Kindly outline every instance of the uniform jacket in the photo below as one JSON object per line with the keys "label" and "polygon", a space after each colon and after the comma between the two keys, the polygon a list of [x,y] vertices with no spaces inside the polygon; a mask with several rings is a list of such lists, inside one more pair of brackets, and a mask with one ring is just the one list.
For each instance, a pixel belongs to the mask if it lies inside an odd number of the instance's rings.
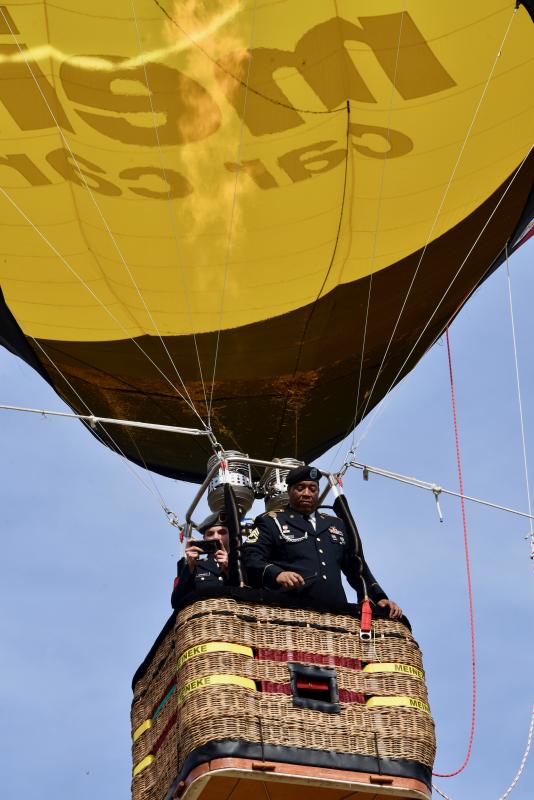
{"label": "uniform jacket", "polygon": [[200,558],[195,572],[191,573],[185,558],[179,559],[177,571],[177,577],[174,583],[174,587],[171,600],[172,606],[175,607],[186,594],[195,590],[224,585],[225,578],[221,568],[210,553],[206,558]]}
{"label": "uniform jacket", "polygon": [[[316,528],[298,512],[286,507],[283,511],[269,512],[256,518],[256,527],[249,536],[242,550],[249,583],[253,586],[283,591],[276,582],[277,575],[284,571],[298,572],[307,582],[301,589],[289,590],[289,594],[319,603],[342,604],[347,602],[341,579],[342,572],[352,587],[356,589],[359,599],[363,599],[362,586],[359,577],[359,564],[353,553],[353,549],[343,521],[339,518],[316,511]],[[370,571],[364,559],[364,574],[370,599],[376,602],[387,597]]]}

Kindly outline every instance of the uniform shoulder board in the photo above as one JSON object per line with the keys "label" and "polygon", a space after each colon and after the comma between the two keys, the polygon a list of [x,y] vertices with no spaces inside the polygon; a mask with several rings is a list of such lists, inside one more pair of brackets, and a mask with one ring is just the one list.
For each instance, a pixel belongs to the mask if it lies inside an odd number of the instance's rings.
{"label": "uniform shoulder board", "polygon": [[266,511],[262,512],[262,513],[257,515],[254,520],[255,524],[256,522],[264,517],[268,516],[275,519],[278,513],[281,513],[281,508],[280,510]]}
{"label": "uniform shoulder board", "polygon": [[255,522],[260,519],[267,516],[276,519],[278,514],[282,513],[283,509],[276,509],[274,510],[266,511],[256,516],[255,521]]}
{"label": "uniform shoulder board", "polygon": [[319,512],[319,516],[323,519],[326,519],[331,520],[332,524],[336,525],[345,526],[345,522],[339,517],[335,515],[321,512]]}

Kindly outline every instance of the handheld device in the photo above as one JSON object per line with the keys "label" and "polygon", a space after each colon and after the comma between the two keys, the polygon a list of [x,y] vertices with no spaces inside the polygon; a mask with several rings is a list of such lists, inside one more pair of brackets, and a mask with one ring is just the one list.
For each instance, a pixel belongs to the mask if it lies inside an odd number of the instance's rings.
{"label": "handheld device", "polygon": [[204,554],[213,554],[217,552],[217,550],[221,549],[222,547],[220,540],[214,539],[209,540],[203,540],[195,541],[194,545],[200,549],[201,549]]}

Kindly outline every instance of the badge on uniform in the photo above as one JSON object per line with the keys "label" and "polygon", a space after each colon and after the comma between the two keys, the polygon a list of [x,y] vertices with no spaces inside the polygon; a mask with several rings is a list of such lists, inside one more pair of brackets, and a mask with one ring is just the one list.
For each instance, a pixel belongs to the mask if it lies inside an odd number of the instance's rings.
{"label": "badge on uniform", "polygon": [[330,534],[332,540],[338,544],[343,545],[345,544],[345,538],[343,532],[334,526],[330,526],[328,530]]}
{"label": "badge on uniform", "polygon": [[260,533],[260,531],[256,528],[254,528],[247,537],[246,543],[254,543],[258,540]]}

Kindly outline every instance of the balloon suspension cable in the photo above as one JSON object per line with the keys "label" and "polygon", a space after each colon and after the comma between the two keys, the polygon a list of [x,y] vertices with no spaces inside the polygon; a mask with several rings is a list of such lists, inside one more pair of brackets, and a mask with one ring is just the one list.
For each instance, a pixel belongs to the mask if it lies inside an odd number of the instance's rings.
{"label": "balloon suspension cable", "polygon": [[[373,241],[369,265],[369,283],[363,329],[360,359],[356,392],[356,400],[354,406],[354,412],[351,423],[347,429],[344,439],[348,436],[352,428],[351,452],[354,446],[359,404],[362,385],[362,380],[370,312],[373,283],[373,274],[376,256],[383,203],[385,174],[389,153],[385,152],[382,161],[378,194],[378,202],[374,226]],[[405,13],[404,9],[401,13],[397,40],[394,75],[391,87],[387,123],[387,141],[390,139],[394,102],[396,91],[400,49]],[[342,440],[330,465],[332,465],[337,461],[338,455],[343,444]],[[349,457],[347,453],[346,460]]]}
{"label": "balloon suspension cable", "polygon": [[[0,404],[0,410],[8,410],[38,414],[45,418],[50,417],[63,417],[81,420],[88,423],[94,431],[98,425],[111,424],[129,427],[137,427],[188,435],[201,436],[209,436],[214,448],[218,446],[215,438],[210,428],[205,430],[184,428],[176,426],[169,426],[135,421],[101,417],[92,414],[82,415],[69,412],[52,411],[43,409],[37,409]],[[177,514],[166,506],[160,495],[160,504],[170,524],[179,530],[180,542],[183,542],[184,524],[180,522]],[[127,458],[119,448],[118,452],[123,458]],[[104,443],[99,435],[98,439]],[[148,488],[143,482],[144,487]]]}
{"label": "balloon suspension cable", "polygon": [[183,389],[183,393],[143,348],[134,336],[131,336],[121,321],[96,294],[84,279],[70,264],[17,204],[4,188],[0,186],[0,191],[4,196],[32,227],[40,237],[60,259],[64,265],[92,296],[115,323],[123,330],[127,337],[164,379],[191,409],[201,423],[206,424],[197,410],[184,381],[178,370],[171,353],[146,302],[114,234],[96,198],[93,190],[86,179],[86,174],[81,168],[78,160],[34,71],[27,51],[16,38],[16,33],[0,5],[0,14],[6,27],[10,34],[47,109],[61,139],[75,167],[80,183],[85,189],[98,214],[134,289],[156,332],[165,353]]}
{"label": "balloon suspension cable", "polygon": [[[524,472],[527,501],[529,514],[532,514],[532,509],[526,440],[520,375],[515,321],[509,260],[508,243],[505,248],[509,311],[513,346],[518,410],[522,447],[523,466]],[[530,531],[525,538],[530,540],[530,557],[532,560],[532,567],[534,570],[534,526],[531,521]]]}
{"label": "balloon suspension cable", "polygon": [[[426,238],[398,315],[371,387],[367,395],[366,401],[360,418],[363,419],[366,415],[368,409],[372,408],[371,401],[381,375],[400,323],[422,264],[432,240],[451,188],[465,151],[490,85],[493,76],[512,26],[517,10],[513,9],[502,40],[498,48],[458,153],[453,167],[444,190],[438,207],[435,212],[432,224]],[[447,288],[443,298],[435,309],[429,321],[419,336],[390,387],[381,401],[373,416],[373,418],[393,387],[419,341],[449,289]],[[471,252],[473,246],[460,266],[457,275],[461,271]],[[354,414],[358,413],[357,407]],[[368,426],[372,423],[372,418]]]}
{"label": "balloon suspension cable", "polygon": [[137,421],[103,417],[97,416],[92,414],[84,415],[70,412],[66,412],[15,406],[4,404],[0,404],[0,410],[7,410],[39,414],[44,417],[54,416],[78,419],[88,423],[91,428],[95,428],[99,424],[106,424],[149,429],[194,436],[207,436],[214,447],[217,445],[216,440],[210,428],[203,429],[199,429]]}
{"label": "balloon suspension cable", "polygon": [[[447,349],[453,423],[459,488],[462,496],[460,500],[466,573],[468,602],[470,640],[471,662],[471,681],[472,685],[471,708],[471,720],[466,755],[461,765],[453,771],[445,772],[432,772],[433,777],[448,778],[456,776],[464,770],[470,761],[475,734],[477,703],[477,679],[475,625],[472,580],[468,536],[468,526],[465,508],[465,499],[463,495],[463,475],[461,459],[460,439],[451,348],[448,325],[445,330]],[[435,494],[437,503],[438,495]]]}
{"label": "balloon suspension cable", "polygon": [[183,551],[184,547],[185,535],[185,523],[181,523],[178,518],[177,514],[170,509],[164,505],[163,510],[167,517],[168,521],[170,525],[176,528],[178,532],[178,536],[179,558],[180,558],[184,555]]}
{"label": "balloon suspension cable", "polygon": [[[127,433],[135,447],[152,486],[143,478],[130,462],[118,443],[107,428],[102,427],[101,431],[95,428],[92,432],[96,439],[102,444],[109,447],[115,453],[120,456],[121,461],[130,473],[154,498],[165,513],[166,503],[161,491],[157,484],[153,474],[149,469],[138,444],[128,430]],[[44,356],[89,414],[93,415],[92,410],[80,393],[72,384],[68,378],[51,356],[38,340],[30,336],[36,349],[40,350]]]}
{"label": "balloon suspension cable", "polygon": [[[517,784],[524,770],[531,748],[534,730],[534,705],[531,710],[531,715],[526,747],[519,767],[511,783],[504,793],[503,792],[497,800],[506,800]],[[445,800],[453,800],[434,784],[432,784],[432,788]]]}
{"label": "balloon suspension cable", "polygon": [[[534,521],[534,514],[515,509],[480,498],[467,495],[462,492],[451,490],[434,483],[421,480],[417,478],[405,475],[381,468],[375,467],[352,460],[345,463],[337,475],[342,476],[351,467],[362,471],[363,479],[368,480],[371,474],[387,478],[432,492],[437,500],[441,494],[447,495],[529,519]],[[441,509],[439,509],[440,520],[442,518]]]}
{"label": "balloon suspension cable", "polygon": [[178,516],[172,510],[165,506],[163,509],[167,517],[169,522],[172,526],[177,528],[181,533],[183,529],[183,524],[179,520]]}

